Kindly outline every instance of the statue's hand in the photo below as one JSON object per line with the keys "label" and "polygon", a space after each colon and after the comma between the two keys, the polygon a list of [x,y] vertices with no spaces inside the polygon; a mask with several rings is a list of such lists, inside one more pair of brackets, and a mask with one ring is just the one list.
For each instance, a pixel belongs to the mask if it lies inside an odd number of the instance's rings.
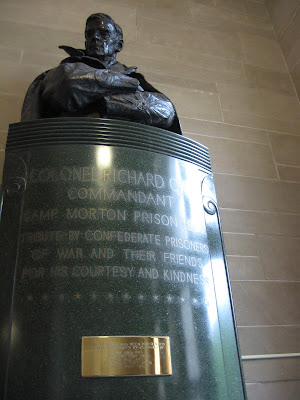
{"label": "statue's hand", "polygon": [[[131,73],[135,73],[137,69],[137,67],[132,67],[128,68],[122,73],[126,75],[130,75]],[[142,91],[143,92],[144,90],[140,84],[139,84],[137,88],[138,91]]]}
{"label": "statue's hand", "polygon": [[95,77],[98,84],[103,88],[108,89],[112,89],[112,93],[116,93],[120,91],[124,91],[134,92],[137,90],[143,90],[140,85],[139,80],[126,75],[122,73],[117,73],[112,71],[106,70],[97,70],[95,73]]}

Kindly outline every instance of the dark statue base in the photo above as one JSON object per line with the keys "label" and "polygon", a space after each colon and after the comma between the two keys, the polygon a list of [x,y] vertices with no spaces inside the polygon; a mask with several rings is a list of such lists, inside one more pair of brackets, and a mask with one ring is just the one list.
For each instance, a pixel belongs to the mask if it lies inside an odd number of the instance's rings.
{"label": "dark statue base", "polygon": [[[3,186],[3,205],[1,223],[1,272],[1,331],[2,379],[5,399],[29,398],[33,400],[75,399],[188,400],[239,400],[245,398],[245,393],[230,291],[208,150],[194,141],[160,129],[133,123],[113,120],[74,118],[60,118],[12,124],[8,136]],[[142,345],[134,341],[118,352],[111,344],[105,368],[110,371],[122,364],[127,376],[117,376],[113,373],[97,377],[82,377],[81,338],[93,336],[146,336],[169,337],[171,355],[162,356],[173,364],[164,377],[160,370],[149,373],[151,361],[141,361],[141,351],[129,350]],[[144,369],[145,373],[129,373],[136,367]],[[95,345],[87,350],[100,351]]]}

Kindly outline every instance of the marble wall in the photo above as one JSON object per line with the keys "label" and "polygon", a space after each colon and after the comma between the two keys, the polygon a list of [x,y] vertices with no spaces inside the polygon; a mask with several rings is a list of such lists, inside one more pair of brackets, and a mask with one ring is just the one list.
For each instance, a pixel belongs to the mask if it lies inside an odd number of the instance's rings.
{"label": "marble wall", "polygon": [[[124,28],[125,44],[119,60],[128,65],[137,65],[151,83],[171,98],[176,105],[185,135],[209,147],[213,166],[223,228],[242,352],[244,356],[274,354],[299,353],[300,319],[299,295],[300,289],[300,105],[290,73],[299,80],[299,60],[289,39],[299,27],[299,0],[290,0],[282,10],[274,5],[283,1],[267,1],[268,11],[263,0],[104,0],[100,2],[93,0],[0,0],[0,45],[2,53],[0,83],[0,159],[3,164],[8,123],[19,122],[22,102],[27,87],[38,74],[57,65],[65,56],[58,46],[62,44],[83,48],[84,44],[83,32],[86,17],[94,12],[107,12]],[[244,360],[244,366],[249,400],[296,400],[300,390],[300,358],[276,357],[269,359]],[[297,14],[291,12],[294,2],[298,8]],[[269,14],[275,22],[275,32]]]}
{"label": "marble wall", "polygon": [[266,0],[266,5],[274,27],[275,32],[285,58],[287,66],[300,99],[300,0]]}

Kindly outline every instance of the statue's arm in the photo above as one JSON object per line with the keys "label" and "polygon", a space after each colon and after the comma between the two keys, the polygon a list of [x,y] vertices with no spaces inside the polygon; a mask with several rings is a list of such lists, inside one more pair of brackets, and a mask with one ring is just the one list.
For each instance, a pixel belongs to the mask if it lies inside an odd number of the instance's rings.
{"label": "statue's arm", "polygon": [[131,93],[136,91],[139,86],[139,80],[120,73],[115,73],[105,69],[97,69],[80,62],[75,63],[66,63],[62,64],[48,72],[41,85],[41,96],[43,103],[50,106],[54,111],[70,113],[85,109],[90,106],[94,107],[103,100],[104,96],[111,94]]}
{"label": "statue's arm", "polygon": [[181,133],[181,131],[175,109],[173,104],[165,95],[161,93],[147,81],[141,73],[133,73],[130,75],[138,80],[144,91],[137,90],[135,93],[120,95],[113,95],[105,97],[106,102],[107,116],[112,117],[132,120],[149,125],[156,126],[165,129],[171,129],[178,133]]}
{"label": "statue's arm", "polygon": [[136,91],[135,93],[110,95],[105,97],[107,114],[108,117],[113,117],[132,120],[149,125],[167,129],[172,125],[176,113],[173,104],[163,93],[143,91]]}
{"label": "statue's arm", "polygon": [[[31,89],[23,108],[22,120],[48,116],[52,117],[64,115],[83,115],[87,112],[99,112],[101,116],[125,119],[163,128],[168,129],[176,119],[176,114],[172,103],[167,97],[160,93],[144,79],[142,75],[136,73],[129,75],[104,69],[97,69],[80,62],[75,63],[64,63],[40,76],[36,85]],[[32,105],[35,98],[37,105],[34,109],[35,113],[32,112]]]}

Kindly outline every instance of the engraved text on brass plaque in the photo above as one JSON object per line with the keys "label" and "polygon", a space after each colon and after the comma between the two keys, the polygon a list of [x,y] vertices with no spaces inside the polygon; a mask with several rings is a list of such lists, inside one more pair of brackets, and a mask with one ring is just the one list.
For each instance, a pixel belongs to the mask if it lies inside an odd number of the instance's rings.
{"label": "engraved text on brass plaque", "polygon": [[81,372],[82,377],[132,376],[153,376],[172,375],[170,344],[169,337],[139,336],[91,336],[82,338]]}

